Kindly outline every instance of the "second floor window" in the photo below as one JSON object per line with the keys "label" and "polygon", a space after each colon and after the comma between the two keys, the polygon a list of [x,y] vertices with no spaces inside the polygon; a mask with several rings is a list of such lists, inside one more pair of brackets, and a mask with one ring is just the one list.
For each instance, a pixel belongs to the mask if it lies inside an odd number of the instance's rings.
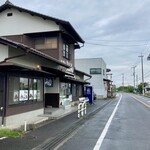
{"label": "second floor window", "polygon": [[63,43],[63,57],[66,57],[64,58],[69,59],[69,45],[65,43]]}
{"label": "second floor window", "polygon": [[43,37],[41,38],[36,38],[35,41],[35,48],[38,49],[56,49],[57,47],[57,38],[55,37],[49,37],[45,38]]}
{"label": "second floor window", "polygon": [[102,72],[101,68],[90,68],[90,74],[102,74]]}

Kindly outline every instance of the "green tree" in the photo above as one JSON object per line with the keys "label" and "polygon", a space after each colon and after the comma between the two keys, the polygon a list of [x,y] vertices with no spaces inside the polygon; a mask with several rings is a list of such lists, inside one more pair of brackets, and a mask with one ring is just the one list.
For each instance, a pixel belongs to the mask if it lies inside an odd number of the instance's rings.
{"label": "green tree", "polygon": [[129,85],[128,88],[128,92],[133,93],[134,93],[135,89],[133,86]]}
{"label": "green tree", "polygon": [[118,88],[116,89],[119,91],[128,92],[132,93],[135,92],[135,88],[133,86],[129,85],[130,86],[121,86]]}
{"label": "green tree", "polygon": [[138,91],[141,95],[142,93],[142,84],[141,82],[138,86]]}

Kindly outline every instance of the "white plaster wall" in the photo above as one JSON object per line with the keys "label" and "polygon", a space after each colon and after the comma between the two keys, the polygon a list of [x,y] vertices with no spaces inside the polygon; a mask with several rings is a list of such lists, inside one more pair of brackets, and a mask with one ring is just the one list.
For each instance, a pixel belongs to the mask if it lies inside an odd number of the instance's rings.
{"label": "white plaster wall", "polygon": [[[101,68],[102,70],[102,74],[100,74],[92,75],[92,78],[89,80],[87,81],[90,82],[93,87],[94,91],[97,95],[97,96],[102,97],[106,97],[107,92],[106,91],[104,85],[103,79],[106,78],[106,64],[102,58],[86,58],[88,59],[84,58],[86,59],[76,59],[75,61],[75,65],[78,71],[79,70],[80,70],[89,74],[90,74],[90,68]],[[105,75],[103,75],[103,70],[105,70]]]}
{"label": "white plaster wall", "polygon": [[0,61],[2,61],[6,58],[8,57],[8,46],[7,46],[0,44]]}
{"label": "white plaster wall", "polygon": [[[43,20],[45,19],[35,16],[33,16],[27,13],[18,11],[19,10],[12,9],[8,9],[0,13],[0,22],[1,20],[0,27],[0,36],[9,35],[13,35],[27,33],[39,32],[50,31],[55,31],[59,30],[59,26],[53,21],[47,20]],[[8,17],[7,14],[8,13],[13,13],[13,15]]]}
{"label": "white plaster wall", "polygon": [[5,126],[14,126],[14,125],[18,126],[23,125],[26,120],[27,122],[28,123],[34,121],[33,118],[38,117],[36,116],[44,114],[44,108],[36,110],[33,111],[30,111],[28,112],[15,115],[9,116],[5,118],[6,122],[5,121]]}

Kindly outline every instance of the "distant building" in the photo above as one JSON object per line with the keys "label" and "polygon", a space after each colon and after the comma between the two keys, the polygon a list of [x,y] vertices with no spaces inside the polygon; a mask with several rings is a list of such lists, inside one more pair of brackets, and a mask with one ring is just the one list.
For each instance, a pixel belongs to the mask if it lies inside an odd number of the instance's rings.
{"label": "distant building", "polygon": [[[106,64],[102,58],[86,58],[82,59],[76,59],[75,61],[75,65],[76,69],[81,70],[86,73],[91,75],[93,77],[88,80],[93,87],[94,91],[97,96],[97,98],[102,98],[111,97],[112,87],[112,81],[109,79],[107,79],[107,72],[108,72],[111,70],[106,68]],[[88,78],[83,79],[86,81]]]}

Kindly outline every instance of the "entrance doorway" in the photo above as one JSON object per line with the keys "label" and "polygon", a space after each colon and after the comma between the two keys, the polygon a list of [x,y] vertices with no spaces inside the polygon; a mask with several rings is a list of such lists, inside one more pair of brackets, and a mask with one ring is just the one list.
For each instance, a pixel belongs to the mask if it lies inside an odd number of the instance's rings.
{"label": "entrance doorway", "polygon": [[2,125],[2,119],[4,108],[3,109],[4,99],[4,76],[0,74],[0,125]]}

